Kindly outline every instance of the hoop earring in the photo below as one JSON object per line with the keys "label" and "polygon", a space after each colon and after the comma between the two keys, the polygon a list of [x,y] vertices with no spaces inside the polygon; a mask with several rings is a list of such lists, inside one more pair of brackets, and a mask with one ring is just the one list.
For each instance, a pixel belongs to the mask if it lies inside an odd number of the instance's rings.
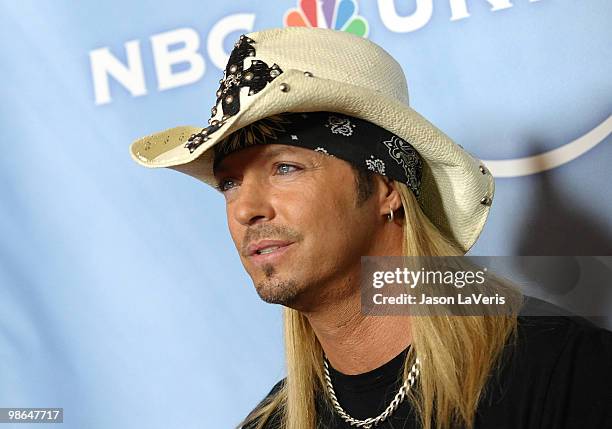
{"label": "hoop earring", "polygon": [[387,216],[387,219],[389,223],[392,223],[394,220],[394,212],[390,204],[390,212]]}

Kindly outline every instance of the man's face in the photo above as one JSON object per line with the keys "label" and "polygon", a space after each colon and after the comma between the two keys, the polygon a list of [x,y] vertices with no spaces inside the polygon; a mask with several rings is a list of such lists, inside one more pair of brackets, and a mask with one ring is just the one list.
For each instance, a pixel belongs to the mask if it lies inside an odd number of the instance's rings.
{"label": "man's face", "polygon": [[373,197],[358,206],[354,171],[347,162],[308,149],[278,144],[263,144],[249,147],[235,152],[225,157],[214,173],[226,200],[228,226],[244,267],[252,278],[258,293],[263,300],[302,309],[310,308],[332,292],[324,286],[341,283],[349,274],[358,275],[361,255],[366,255],[376,234],[374,229],[381,219]]}

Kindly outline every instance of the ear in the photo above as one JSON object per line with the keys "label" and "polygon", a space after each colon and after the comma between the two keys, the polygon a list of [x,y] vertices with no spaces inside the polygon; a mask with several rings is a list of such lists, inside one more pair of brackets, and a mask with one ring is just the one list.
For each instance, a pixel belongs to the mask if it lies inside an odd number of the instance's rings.
{"label": "ear", "polygon": [[402,207],[401,197],[392,180],[385,176],[380,175],[376,175],[378,180],[378,193],[379,211],[381,216],[385,216],[389,214],[392,209],[395,212]]}

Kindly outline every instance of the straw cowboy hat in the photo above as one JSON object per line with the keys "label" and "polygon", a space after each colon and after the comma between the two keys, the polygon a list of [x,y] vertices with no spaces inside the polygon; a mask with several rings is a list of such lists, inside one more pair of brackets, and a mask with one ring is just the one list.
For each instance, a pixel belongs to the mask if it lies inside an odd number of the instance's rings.
{"label": "straw cowboy hat", "polygon": [[368,40],[349,33],[320,28],[290,27],[254,32],[241,36],[234,46],[218,90],[208,126],[180,126],[138,139],[130,147],[131,155],[136,162],[146,167],[168,167],[193,176],[212,186],[216,185],[212,167],[214,152],[211,148],[235,131],[264,118],[286,112],[307,112],[330,111],[363,119],[393,133],[413,146],[423,159],[422,183],[418,201],[427,217],[449,238],[467,252],[477,239],[487,219],[494,192],[494,179],[482,162],[472,156],[408,105],[408,87],[401,66],[382,48]]}

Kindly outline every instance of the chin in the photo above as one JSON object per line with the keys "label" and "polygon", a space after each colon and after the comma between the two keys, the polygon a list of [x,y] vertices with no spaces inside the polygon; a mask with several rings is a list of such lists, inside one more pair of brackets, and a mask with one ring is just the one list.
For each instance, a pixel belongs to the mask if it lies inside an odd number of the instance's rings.
{"label": "chin", "polygon": [[297,283],[293,280],[266,279],[256,282],[255,283],[255,287],[258,294],[263,301],[273,304],[280,304],[286,306],[291,306],[296,300],[299,294]]}

